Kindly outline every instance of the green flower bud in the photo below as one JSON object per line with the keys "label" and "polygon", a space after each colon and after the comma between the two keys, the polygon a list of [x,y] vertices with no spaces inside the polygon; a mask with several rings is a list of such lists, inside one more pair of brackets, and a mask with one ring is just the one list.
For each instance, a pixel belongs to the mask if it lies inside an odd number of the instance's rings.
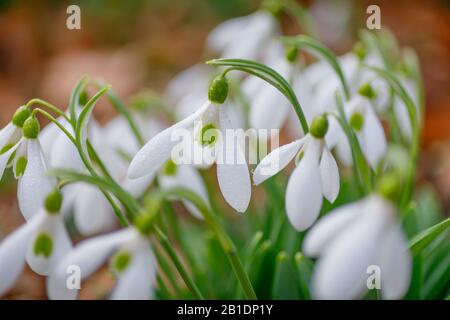
{"label": "green flower bud", "polygon": [[357,132],[359,132],[362,128],[364,124],[364,119],[363,115],[359,112],[354,112],[351,116],[349,120],[349,123],[352,128]]}
{"label": "green flower bud", "polygon": [[117,273],[121,273],[126,270],[126,269],[129,265],[132,259],[132,255],[129,252],[123,251],[119,252],[118,252],[113,256],[112,261],[113,270]]}
{"label": "green flower bud", "polygon": [[60,211],[63,199],[62,193],[59,190],[55,189],[55,190],[48,194],[45,200],[45,208],[49,214],[55,214],[59,212]]}
{"label": "green flower bud", "polygon": [[366,46],[361,42],[357,42],[353,47],[352,52],[360,59],[358,60],[362,60],[366,57],[367,53]]}
{"label": "green flower bud", "polygon": [[317,116],[312,122],[310,129],[310,134],[316,138],[323,139],[326,134],[328,130],[328,126],[329,126],[327,118],[325,114],[323,115]]}
{"label": "green flower bud", "polygon": [[376,92],[375,92],[370,84],[371,83],[365,83],[358,89],[358,93],[363,96],[369,99],[372,99],[376,97]]}
{"label": "green flower bud", "polygon": [[286,54],[286,59],[290,62],[294,62],[298,56],[299,50],[296,46],[292,45],[293,46],[288,46],[286,49],[285,56]]}
{"label": "green flower bud", "polygon": [[25,138],[30,139],[35,139],[38,137],[40,130],[40,126],[39,122],[36,117],[29,117],[23,124],[23,134]]}
{"label": "green flower bud", "polygon": [[41,255],[47,258],[51,256],[53,249],[53,241],[51,236],[45,233],[41,233],[36,239],[35,243],[34,244],[33,251],[37,257]]}
{"label": "green flower bud", "polygon": [[13,116],[12,121],[13,124],[18,127],[21,128],[23,127],[25,121],[29,118],[31,114],[31,109],[26,106],[20,106],[16,111]]}
{"label": "green flower bud", "polygon": [[165,165],[163,171],[165,175],[172,176],[176,174],[177,170],[177,165],[171,160],[169,160]]}
{"label": "green flower bud", "polygon": [[211,83],[209,89],[208,96],[210,101],[214,103],[220,104],[224,103],[228,95],[229,88],[228,83],[224,75],[222,74],[214,78]]}
{"label": "green flower bud", "polygon": [[382,176],[378,182],[377,187],[377,192],[384,197],[392,201],[396,201],[400,195],[402,184],[402,180],[400,176],[397,172],[391,172]]}
{"label": "green flower bud", "polygon": [[17,159],[16,164],[15,170],[17,177],[22,177],[26,169],[28,160],[27,159],[26,157],[22,156],[21,157]]}
{"label": "green flower bud", "polygon": [[85,106],[89,99],[89,97],[86,91],[84,89],[80,94],[78,98],[78,103],[80,107],[81,107]]}

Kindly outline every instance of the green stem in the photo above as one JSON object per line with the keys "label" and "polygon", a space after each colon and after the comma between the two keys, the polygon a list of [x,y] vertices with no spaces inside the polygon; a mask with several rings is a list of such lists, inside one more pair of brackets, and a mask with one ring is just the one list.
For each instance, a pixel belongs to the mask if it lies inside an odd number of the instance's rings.
{"label": "green stem", "polygon": [[174,249],[170,243],[168,237],[156,226],[154,226],[154,233],[158,239],[158,240],[161,245],[165,250],[172,260],[174,264],[187,286],[195,297],[195,298],[201,300],[205,300],[195,283],[187,272],[181,261],[179,259]]}
{"label": "green stem", "polygon": [[54,112],[65,119],[68,123],[72,123],[65,113],[55,106],[43,100],[35,98],[35,99],[30,100],[26,105],[27,107],[31,107],[34,105],[39,105],[45,107]]}
{"label": "green stem", "polygon": [[246,298],[252,300],[256,300],[257,298],[255,292],[248,276],[238,255],[236,247],[225,231],[218,222],[216,217],[200,197],[189,190],[181,188],[175,188],[162,192],[167,196],[174,196],[179,198],[183,198],[193,203],[199,210],[202,214],[206,222],[210,227],[216,236],[226,254],[236,276],[242,288]]}

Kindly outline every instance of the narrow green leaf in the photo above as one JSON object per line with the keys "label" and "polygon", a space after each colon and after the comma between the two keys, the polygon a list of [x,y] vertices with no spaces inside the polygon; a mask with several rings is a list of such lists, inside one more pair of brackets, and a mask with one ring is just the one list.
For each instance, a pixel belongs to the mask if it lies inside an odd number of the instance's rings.
{"label": "narrow green leaf", "polygon": [[418,235],[410,242],[410,248],[414,256],[418,255],[429,245],[442,233],[447,231],[447,230],[450,225],[450,218],[449,218],[429,228]]}
{"label": "narrow green leaf", "polygon": [[77,113],[76,108],[79,107],[79,98],[86,86],[88,81],[88,78],[89,77],[85,76],[80,79],[71,93],[69,103],[70,119],[73,127],[75,128],[77,119]]}
{"label": "narrow green leaf", "polygon": [[278,254],[276,258],[276,262],[274,278],[272,289],[272,299],[279,299],[283,300],[288,299],[294,299],[296,300],[300,298],[298,289],[296,281],[292,281],[295,279],[295,271],[292,259],[287,253],[283,251]]}

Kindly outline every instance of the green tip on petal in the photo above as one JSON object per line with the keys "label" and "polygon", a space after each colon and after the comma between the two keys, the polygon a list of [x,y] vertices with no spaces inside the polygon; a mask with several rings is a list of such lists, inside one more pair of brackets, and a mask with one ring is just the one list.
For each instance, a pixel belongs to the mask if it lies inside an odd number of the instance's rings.
{"label": "green tip on petal", "polygon": [[402,185],[402,180],[400,176],[397,172],[391,172],[382,176],[378,182],[377,187],[377,192],[385,198],[395,202],[398,198],[400,194]]}
{"label": "green tip on petal", "polygon": [[209,88],[208,97],[211,102],[219,104],[223,104],[227,98],[229,89],[228,82],[223,74],[221,74],[212,80],[212,81]]}
{"label": "green tip on petal", "polygon": [[163,171],[165,175],[170,176],[174,176],[176,174],[177,170],[177,166],[174,161],[170,160],[165,164]]}
{"label": "green tip on petal", "polygon": [[29,107],[25,106],[20,106],[16,111],[13,116],[12,121],[13,124],[18,127],[21,128],[23,127],[24,123],[31,115],[31,111]]}
{"label": "green tip on petal", "polygon": [[358,93],[363,96],[369,99],[372,99],[376,97],[376,92],[375,92],[370,84],[371,83],[365,83],[358,89]]}
{"label": "green tip on petal", "polygon": [[37,139],[38,136],[40,131],[40,126],[39,122],[36,117],[29,117],[23,124],[23,129],[22,127],[24,137],[28,139]]}
{"label": "green tip on petal", "polygon": [[349,120],[349,123],[352,128],[357,132],[359,132],[362,128],[364,124],[364,119],[363,115],[359,112],[354,112],[351,116]]}
{"label": "green tip on petal", "polygon": [[63,199],[62,193],[58,190],[55,190],[48,194],[45,200],[45,209],[46,209],[48,213],[53,214],[57,213],[60,211]]}
{"label": "green tip on petal", "polygon": [[212,146],[218,139],[218,132],[216,127],[214,124],[210,123],[202,127],[200,134],[199,141],[202,146]]}
{"label": "green tip on petal", "polygon": [[286,59],[290,62],[294,62],[298,56],[299,50],[296,46],[292,45],[286,48],[286,53],[285,51]]}
{"label": "green tip on petal", "polygon": [[78,103],[80,107],[81,107],[85,106],[89,99],[89,97],[86,91],[84,89],[80,94],[78,98]]}
{"label": "green tip on petal", "polygon": [[130,253],[125,251],[123,251],[115,254],[112,260],[113,268],[115,272],[120,273],[121,273],[126,270],[126,269],[129,265],[131,261],[132,257]]}
{"label": "green tip on petal", "polygon": [[310,129],[311,135],[315,137],[316,138],[323,139],[326,134],[327,133],[329,124],[326,115],[322,115],[315,117],[311,124]]}
{"label": "green tip on petal", "polygon": [[42,233],[37,237],[35,242],[34,244],[33,251],[36,256],[40,256],[41,255],[47,258],[51,256],[53,249],[53,241],[50,235],[46,234],[47,233]]}
{"label": "green tip on petal", "polygon": [[357,42],[353,47],[352,52],[357,56],[359,60],[363,60],[366,57],[367,53],[366,46],[361,42]]}

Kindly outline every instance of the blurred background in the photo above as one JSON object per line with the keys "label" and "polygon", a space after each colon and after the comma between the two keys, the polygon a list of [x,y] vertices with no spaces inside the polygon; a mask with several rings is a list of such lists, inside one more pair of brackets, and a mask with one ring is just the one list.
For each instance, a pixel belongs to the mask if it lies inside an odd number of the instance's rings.
{"label": "blurred background", "polygon": [[[99,77],[112,84],[116,92],[124,99],[137,92],[147,88],[162,93],[167,82],[178,72],[209,57],[205,56],[204,41],[209,31],[222,21],[232,17],[248,14],[258,8],[259,0],[152,0],[144,1],[96,0],[72,1],[50,0],[31,1],[0,0],[0,128],[7,123],[17,107],[34,97],[42,98],[62,108],[66,107],[70,92],[77,80],[84,74]],[[337,53],[344,53],[350,49],[356,38],[358,29],[365,26],[367,5],[375,4],[381,7],[381,24],[390,28],[398,39],[400,45],[414,48],[419,55],[426,89],[426,117],[419,177],[421,185],[435,190],[440,204],[447,215],[450,204],[450,0],[400,0],[394,1],[318,0],[298,2],[309,9],[318,27],[319,38]],[[0,239],[21,224],[22,220],[17,208],[14,183],[4,179],[0,184]],[[9,298],[44,298],[43,280],[27,271]],[[110,276],[105,272],[85,285],[93,287],[80,298],[96,298],[111,285]],[[81,30],[67,30],[66,25],[66,9],[69,4],[78,4],[81,9]],[[302,30],[286,15],[282,20],[285,34],[296,35]],[[98,119],[105,121],[112,116],[110,109],[101,107],[96,110]]]}

